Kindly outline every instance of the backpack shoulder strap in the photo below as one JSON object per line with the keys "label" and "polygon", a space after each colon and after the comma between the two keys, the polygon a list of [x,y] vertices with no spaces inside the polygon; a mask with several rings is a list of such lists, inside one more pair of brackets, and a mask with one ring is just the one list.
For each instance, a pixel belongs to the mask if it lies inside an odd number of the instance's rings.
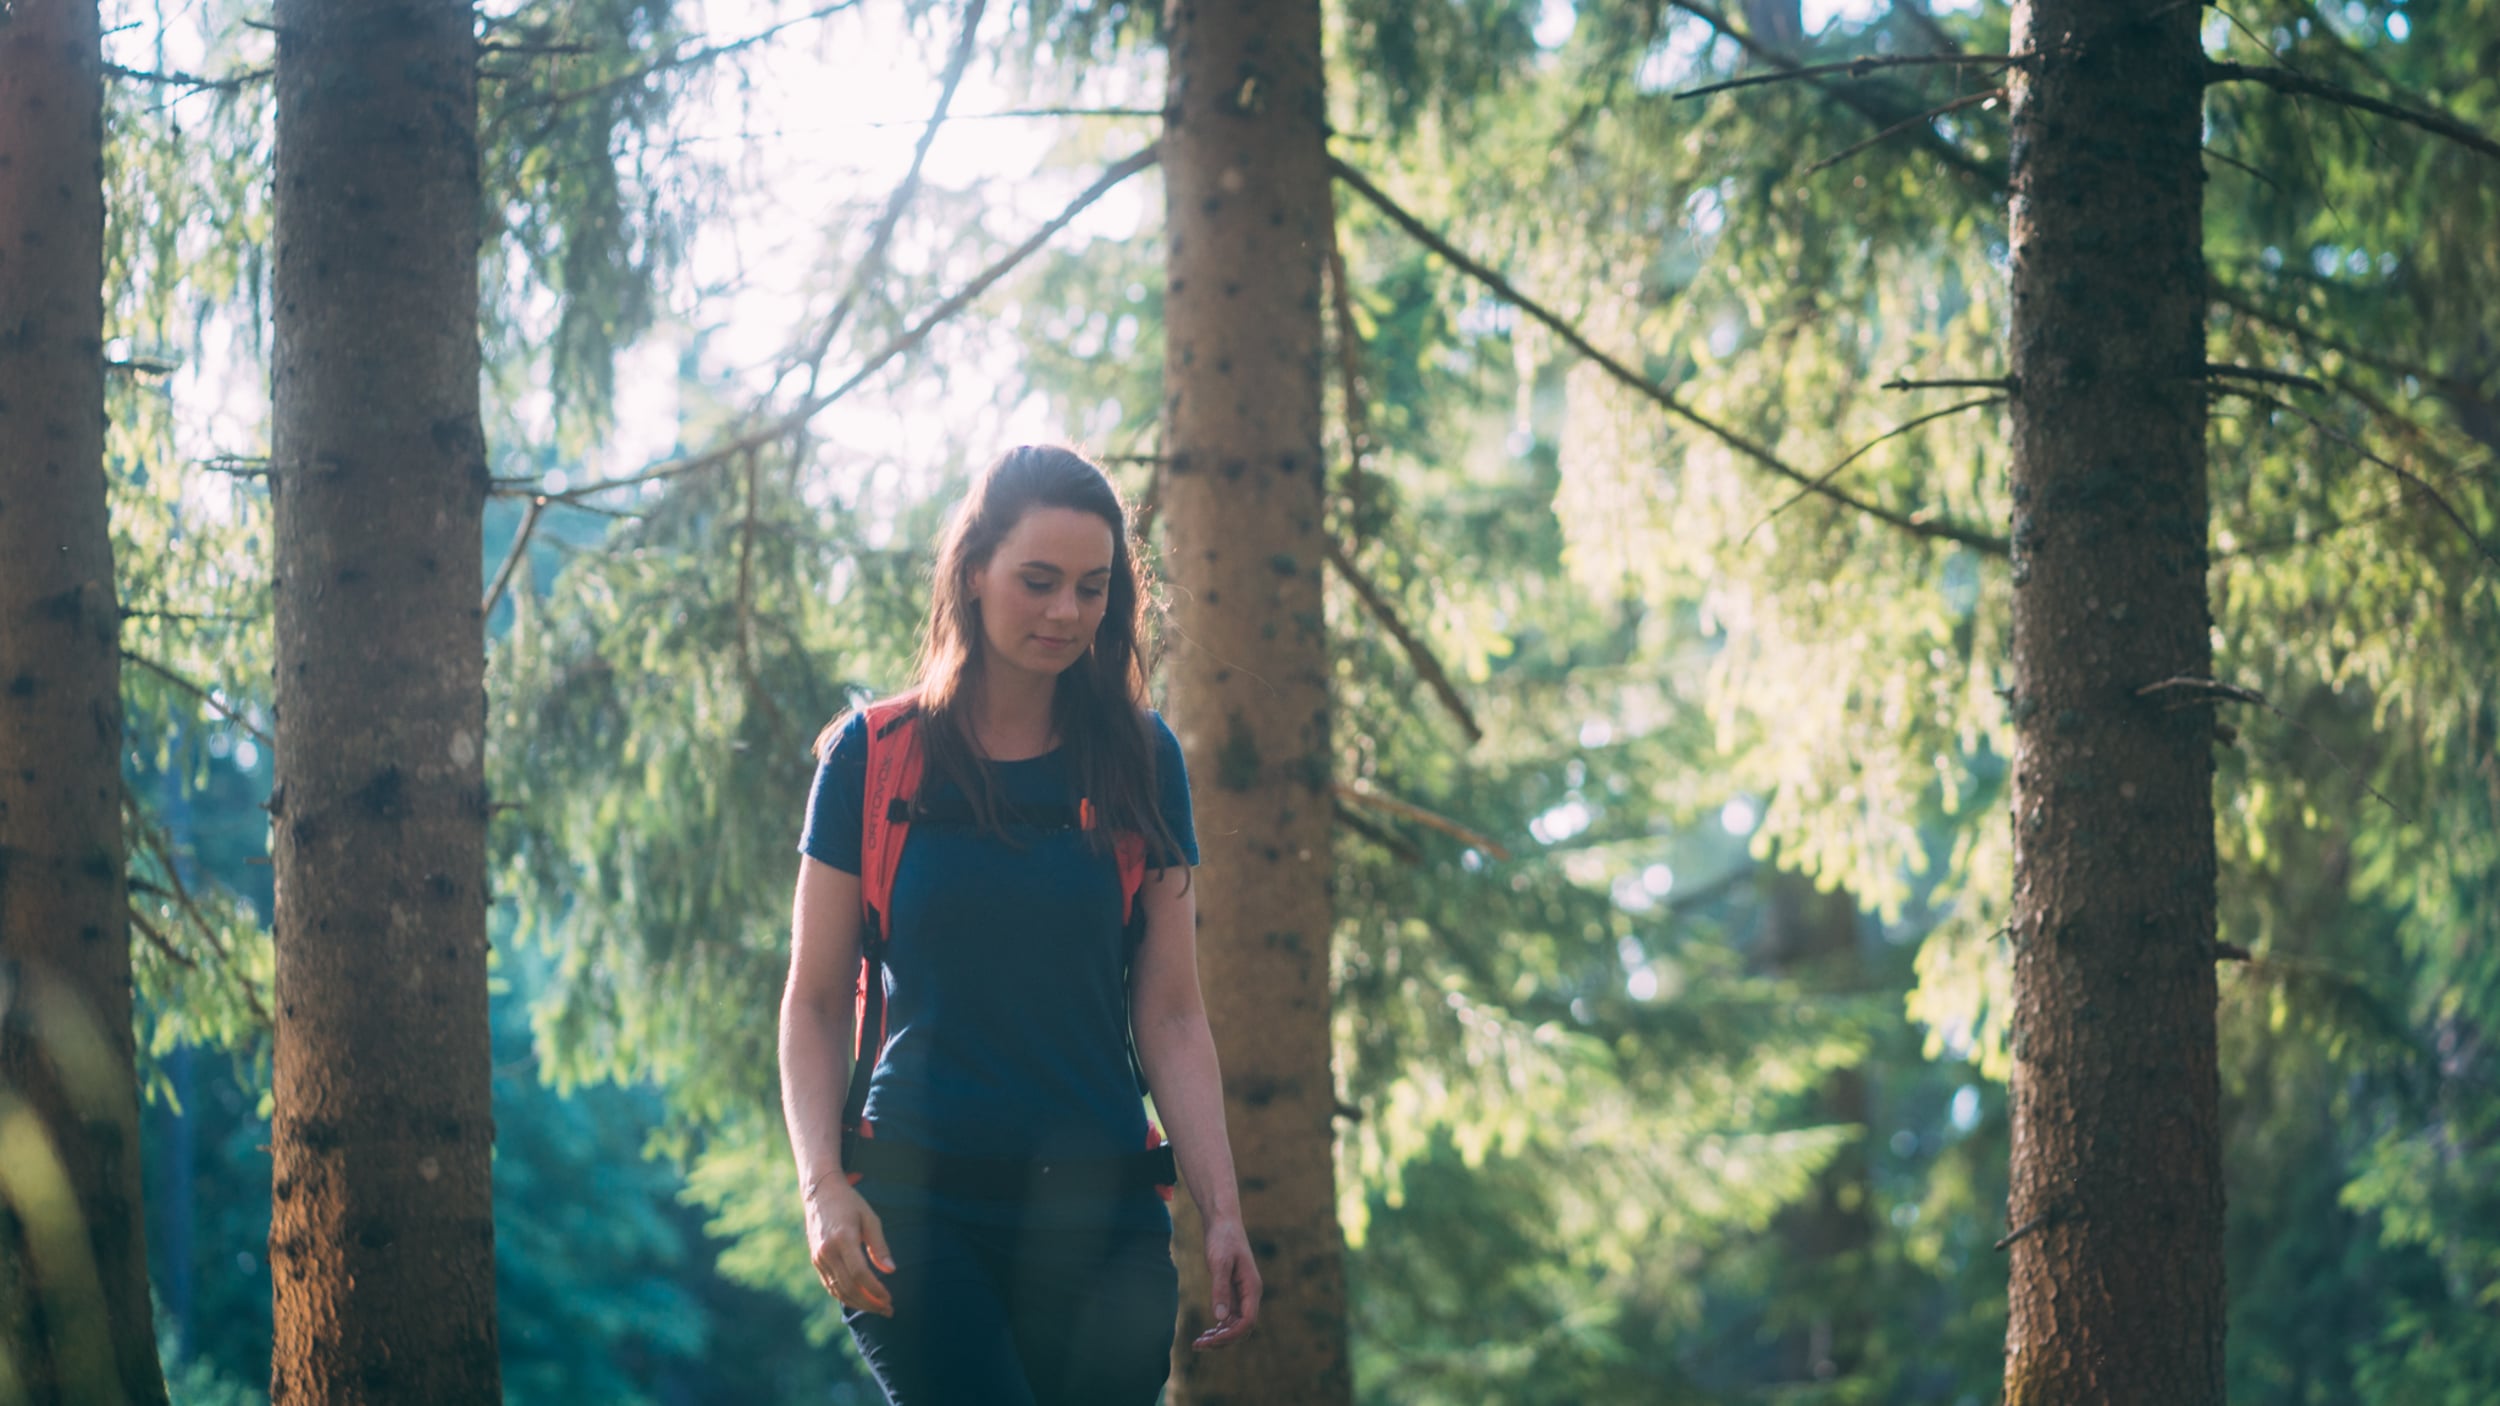
{"label": "backpack shoulder strap", "polygon": [[869,706],[864,712],[866,755],[861,860],[863,914],[876,928],[876,940],[886,939],[881,917],[887,912],[907,828],[909,803],[917,794],[926,764],[919,733],[916,697],[907,694]]}
{"label": "backpack shoulder strap", "polygon": [[886,1031],[882,964],[890,934],[886,919],[900,858],[909,827],[910,800],[916,795],[925,765],[918,727],[916,697],[908,693],[864,708],[866,751],[861,841],[861,895],[860,958],[855,985],[853,1070],[844,1105],[843,1128],[866,1136],[865,1106],[876,1059],[883,1049]]}

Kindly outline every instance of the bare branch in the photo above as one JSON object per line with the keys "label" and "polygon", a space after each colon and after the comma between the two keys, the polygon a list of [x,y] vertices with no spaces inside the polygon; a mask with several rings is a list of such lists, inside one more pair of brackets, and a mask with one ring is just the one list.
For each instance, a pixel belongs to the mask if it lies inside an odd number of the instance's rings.
{"label": "bare branch", "polygon": [[275,752],[274,739],[266,732],[252,724],[247,717],[207,689],[154,660],[124,648],[121,652],[122,659],[160,678],[181,692],[198,700],[243,730],[259,744]]}
{"label": "bare branch", "polygon": [[548,501],[544,496],[533,496],[527,505],[510,546],[485,592],[481,607],[481,618],[492,615],[527,548]]}
{"label": "bare branch", "polygon": [[2330,389],[2325,384],[2311,377],[2248,366],[2207,362],[2204,371],[2209,376],[2293,387],[2324,393]]}
{"label": "bare branch", "polygon": [[1596,346],[1572,325],[1522,292],[1501,275],[1456,248],[1400,206],[1344,160],[1331,157],[1332,171],[1408,234],[1460,270],[1545,326],[1623,385],[1705,432],[1782,478],[1899,529],[1923,537],[1957,542],[1991,555],[2004,556],[2009,551],[2005,539],[1979,529],[1945,521],[1931,521],[1875,504],[1826,486],[1817,486],[1811,477],[1782,460],[1772,450],[1690,408],[1671,393]]}
{"label": "bare branch", "polygon": [[176,71],[151,71],[134,69],[106,62],[101,69],[108,76],[126,81],[180,88],[193,92],[210,91],[234,91],[271,78],[274,69],[250,69],[218,77],[208,77]]}
{"label": "bare branch", "polygon": [[[1064,107],[1038,107],[953,115],[951,120],[957,123],[1009,119],[1057,118],[1088,118],[1161,119],[1168,115],[1164,110],[1120,107]],[[929,119],[907,119],[867,123],[872,129],[921,124]]]}
{"label": "bare branch", "polygon": [[2365,95],[2350,89],[2283,68],[2218,61],[2207,62],[2208,84],[2235,81],[2252,82],[2290,95],[2314,97],[2416,127],[2495,160],[2500,160],[2500,141],[2457,118],[2438,111],[2409,107]]}
{"label": "bare branch", "polygon": [[1396,640],[1433,693],[1460,724],[1471,745],[1482,740],[1482,728],[1431,648],[1402,621],[1393,604],[1356,564],[1343,546],[1334,537],[1324,537],[1327,560],[1354,591],[1367,609]]}
{"label": "bare branch", "polygon": [[[1803,65],[1784,51],[1734,26],[1726,16],[1698,0],[1669,0],[1674,7],[1697,18],[1759,60],[1785,72],[1796,72]],[[1888,126],[1901,119],[1899,109],[1876,100],[1869,92],[1849,83],[1832,83],[1820,78],[1808,80],[1818,91],[1879,127]],[[1920,144],[1954,169],[1979,180],[1992,189],[2002,189],[2008,180],[2004,170],[1983,163],[1928,128],[1918,133]]]}
{"label": "bare branch", "polygon": [[1362,343],[1354,315],[1348,272],[1343,249],[1343,230],[1332,183],[1329,191],[1328,234],[1325,269],[1334,324],[1338,369],[1341,385],[1341,414],[1347,442],[1348,459],[1345,488],[1350,507],[1347,526],[1355,548],[1361,546],[1363,521],[1370,496],[1367,461],[1370,445],[1365,388],[1361,367]]}
{"label": "bare branch", "polygon": [[2002,53],[1978,54],[1950,54],[1863,56],[1846,61],[1789,67],[1780,72],[1750,75],[1676,93],[1673,97],[1679,100],[1701,97],[1725,91],[1781,82],[1839,76],[1861,78],[1879,70],[1909,67],[1946,66],[1950,67],[1975,66],[1998,68],[2028,64],[2032,56]]}
{"label": "bare branch", "polygon": [[554,109],[607,94],[665,72],[701,66],[767,42],[794,27],[820,20],[855,7],[860,0],[839,1],[768,25],[749,35],[715,45],[675,51],[600,81],[524,105],[515,111],[531,108]]}
{"label": "bare branch", "polygon": [[[1901,424],[1860,446],[1812,481],[1815,488],[1826,485],[1847,467],[1878,446],[1936,420],[1969,410],[2006,404],[2008,398],[2000,395],[1969,400],[1916,417]],[[1808,495],[1811,489],[1801,488],[1769,511],[1748,530],[1738,544],[1740,550],[1763,525]]]}
{"label": "bare branch", "polygon": [[696,455],[658,463],[643,471],[544,495],[549,501],[578,505],[597,494],[666,480],[719,466],[752,449],[769,445],[804,431],[812,419],[896,359],[919,346],[938,326],[959,313],[1038,250],[1070,222],[1120,182],[1155,163],[1160,147],[1153,143],[1110,167],[1056,216],[871,356],[846,380],[754,430]]}
{"label": "bare branch", "polygon": [[1894,380],[1882,384],[1883,389],[1897,391],[1950,388],[1995,390],[2010,395],[2019,393],[2019,382],[2015,377],[1983,378],[1951,378],[1916,380],[1898,375]]}
{"label": "bare branch", "polygon": [[1885,128],[1831,156],[1818,161],[1804,169],[1796,179],[1801,180],[1817,174],[1881,143],[1891,137],[1924,125],[1939,117],[1968,106],[1994,102],[2006,96],[2006,89],[1998,88],[1964,95]]}
{"label": "bare branch", "polygon": [[1333,800],[1332,805],[1336,820],[1349,829],[1387,851],[1395,858],[1411,867],[1420,867],[1426,862],[1423,853],[1413,845],[1374,823],[1341,800]]}
{"label": "bare branch", "polygon": [[807,368],[807,395],[815,394],[825,358],[863,291],[882,269],[889,245],[903,215],[920,187],[926,157],[947,116],[974,51],[977,29],[985,11],[986,0],[968,0],[962,26],[942,74],[939,95],[915,146],[909,165],[871,228],[866,250],[853,268],[848,285],[823,324],[803,361]]}
{"label": "bare branch", "polygon": [[1332,783],[1332,794],[1342,802],[1391,814],[1455,838],[1497,861],[1508,861],[1512,856],[1507,848],[1480,833],[1444,816],[1365,786],[1358,787],[1344,782]]}
{"label": "bare branch", "polygon": [[[2257,706],[2281,719],[2308,738],[2358,785],[2400,817],[2409,818],[2406,812],[2376,787],[2312,729],[2254,690],[2206,678],[2181,676],[2154,682],[2136,690],[2137,697],[2148,697],[2157,692],[2184,691],[2192,695],[2187,700],[2169,705],[2167,711],[2225,700]],[[2228,742],[2233,739],[2226,735],[2222,740]]]}
{"label": "bare branch", "polygon": [[2266,405],[2302,420],[2323,437],[2347,447],[2366,461],[2386,470],[2424,497],[2452,523],[2480,555],[2495,566],[2500,566],[2500,553],[2482,539],[2455,506],[2430,483],[2410,470],[2371,450],[2357,439],[2344,433],[2312,414],[2277,398],[2233,387],[2215,388]]}

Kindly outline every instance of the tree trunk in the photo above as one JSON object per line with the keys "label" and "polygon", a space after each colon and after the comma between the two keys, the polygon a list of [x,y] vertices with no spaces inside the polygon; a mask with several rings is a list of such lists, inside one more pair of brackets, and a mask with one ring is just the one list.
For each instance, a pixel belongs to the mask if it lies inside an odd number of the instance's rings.
{"label": "tree trunk", "polygon": [[2212,695],[2176,681],[2209,677],[2200,146],[2202,83],[2197,10],[2160,0],[2030,0],[2015,7],[2014,50],[2041,56],[2015,76],[2012,144],[2013,628],[2014,812],[2011,1273],[2005,1388],[2007,1406],[2125,1402],[2196,1406],[2223,1401],[2223,1227],[2214,961],[2216,866],[2211,797]]}
{"label": "tree trunk", "polygon": [[1177,1404],[1350,1400],[1342,1239],[1332,1165],[1334,1092],[1330,1044],[1331,839],[1328,650],[1322,603],[1322,348],[1319,291],[1329,203],[1317,0],[1174,0],[1169,13],[1171,115],[1163,146],[1167,199],[1165,560],[1174,601],[1168,702],[1196,784],[1203,981],[1225,1073],[1227,1116],[1239,1167],[1245,1220],[1267,1284],[1262,1319],[1248,1340],[1219,1352],[1194,1354],[1186,1344],[1210,1324],[1205,1267],[1195,1212],[1183,1203],[1175,1245],[1184,1285],[1171,1400]]}
{"label": "tree trunk", "polygon": [[95,0],[19,0],[0,17],[0,307],[0,1071],[0,1399],[34,1403],[163,1402],[146,1276],[122,811],[118,612],[103,463],[101,61]]}
{"label": "tree trunk", "polygon": [[279,0],[273,474],[277,667],[274,823],[278,1013],[270,1250],[275,1302],[272,1402],[499,1404],[490,1160],[492,1137],[484,895],[485,822],[481,524],[487,473],[479,414],[475,40],[471,7],[451,0]]}
{"label": "tree trunk", "polygon": [[[1869,1153],[1869,1083],[1863,1068],[1848,1068],[1827,1075],[1815,1099],[1818,1122],[1861,1130],[1817,1176],[1808,1195],[1779,1214],[1772,1231],[1780,1248],[1776,1300],[1798,1312],[1794,1328],[1783,1327],[1772,1356],[1772,1385],[1838,1381],[1854,1375],[1863,1363],[1874,1307],[1867,1255],[1875,1234]],[[1752,957],[1757,967],[1818,995],[1845,996],[1862,991],[1865,969],[1859,953],[1861,914],[1847,891],[1822,892],[1805,876],[1765,865],[1760,871],[1764,918]]]}

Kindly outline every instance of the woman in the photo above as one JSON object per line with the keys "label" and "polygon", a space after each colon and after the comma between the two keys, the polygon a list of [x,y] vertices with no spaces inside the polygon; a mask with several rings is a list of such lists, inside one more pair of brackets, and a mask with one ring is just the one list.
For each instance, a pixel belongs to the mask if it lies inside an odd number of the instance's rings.
{"label": "woman", "polygon": [[[1203,1220],[1216,1326],[1193,1343],[1203,1350],[1239,1339],[1256,1321],[1262,1289],[1241,1222],[1214,1051],[1195,972],[1194,838],[1179,744],[1144,703],[1139,580],[1118,495],[1098,467],[1064,447],[1012,449],[978,477],[943,535],[915,686],[901,699],[844,716],[821,737],[793,915],[793,955],[780,1018],[780,1069],[812,1260],[893,1406],[1056,1402],[1147,1406],[1163,1387],[1178,1299],[1169,1214],[1135,1151],[1150,1140],[1137,1082],[1141,1071]],[[883,915],[863,919],[862,843],[871,711],[880,745],[907,724],[923,764]],[[878,959],[883,1018],[868,1018],[870,1073],[851,1081],[855,985],[865,942]],[[1143,842],[1142,937],[1126,922],[1119,847]]]}

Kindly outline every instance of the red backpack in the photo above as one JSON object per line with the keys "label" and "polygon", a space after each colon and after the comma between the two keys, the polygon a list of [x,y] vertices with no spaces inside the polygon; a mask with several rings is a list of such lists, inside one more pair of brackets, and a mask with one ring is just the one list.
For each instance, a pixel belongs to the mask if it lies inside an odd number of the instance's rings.
{"label": "red backpack", "polygon": [[[854,1062],[842,1123],[846,1143],[874,1138],[865,1110],[872,1074],[887,1037],[882,965],[891,936],[887,917],[902,852],[914,820],[934,818],[918,807],[918,797],[925,767],[916,695],[908,693],[865,707],[866,755],[860,870],[862,910],[859,966],[855,983]],[[1122,918],[1130,958],[1143,936],[1144,914],[1140,897],[1146,870],[1144,836],[1121,830],[1113,840],[1122,894]],[[1168,1198],[1174,1177],[1161,1129],[1150,1120],[1146,1147],[1156,1153],[1151,1178]],[[1099,820],[1090,799],[1082,799],[1062,823],[1090,831]],[[1130,1061],[1142,1096],[1147,1086],[1131,1040]],[[858,1166],[846,1152],[845,1167]]]}

